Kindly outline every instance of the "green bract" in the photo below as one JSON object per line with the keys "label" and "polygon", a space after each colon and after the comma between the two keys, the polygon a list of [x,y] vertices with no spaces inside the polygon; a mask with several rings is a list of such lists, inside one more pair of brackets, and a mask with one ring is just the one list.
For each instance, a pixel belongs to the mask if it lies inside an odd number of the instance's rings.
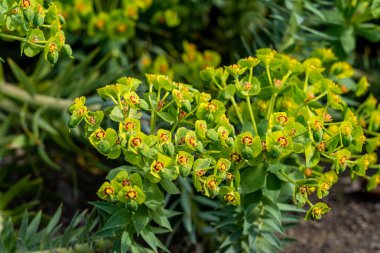
{"label": "green bract", "polygon": [[[148,74],[145,81],[129,78],[120,79],[114,84],[98,89],[99,96],[112,102],[112,106],[104,111],[112,122],[106,130],[99,125],[103,117],[103,113],[93,112],[86,107],[84,98],[78,98],[70,108],[71,115],[70,124],[71,128],[83,121],[89,141],[100,153],[111,159],[122,157],[130,166],[102,185],[98,193],[99,197],[121,208],[127,208],[133,217],[164,208],[163,191],[173,194],[180,193],[175,180],[184,177],[191,177],[195,190],[210,198],[218,198],[223,205],[237,206],[243,203],[242,208],[232,209],[234,213],[245,212],[241,217],[252,219],[250,212],[255,212],[259,216],[267,213],[280,213],[279,197],[285,187],[292,188],[295,205],[310,205],[305,219],[319,219],[331,209],[322,202],[313,205],[308,197],[314,194],[320,199],[326,196],[340,174],[348,168],[353,179],[357,176],[366,177],[366,170],[371,167],[371,156],[364,154],[365,150],[372,153],[379,143],[371,143],[364,149],[365,134],[380,129],[380,117],[371,116],[370,129],[366,129],[366,115],[378,111],[375,101],[368,100],[355,112],[345,103],[342,80],[351,76],[351,67],[346,63],[334,63],[329,50],[319,50],[314,56],[301,62],[270,49],[259,49],[256,56],[240,60],[237,64],[221,68],[208,68],[201,72],[201,77],[215,90],[212,96],[187,84],[177,83],[165,76]],[[362,95],[365,81],[361,79],[354,93]],[[370,190],[380,181],[377,174],[370,178]],[[150,115],[150,130],[145,127],[145,119],[141,115]],[[332,164],[324,168],[319,165],[321,161]],[[259,231],[252,222],[252,233]],[[123,186],[124,178],[130,183]],[[142,95],[142,90],[149,91]]]}

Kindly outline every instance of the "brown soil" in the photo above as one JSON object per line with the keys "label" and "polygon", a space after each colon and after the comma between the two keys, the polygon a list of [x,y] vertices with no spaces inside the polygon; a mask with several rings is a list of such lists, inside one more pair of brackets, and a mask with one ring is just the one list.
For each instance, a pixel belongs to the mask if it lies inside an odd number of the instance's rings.
{"label": "brown soil", "polygon": [[366,193],[360,190],[361,188],[359,184],[353,187],[349,186],[349,179],[343,178],[339,184],[332,191],[326,202],[332,209],[329,213],[325,215],[321,221],[311,222],[303,222],[298,226],[291,229],[287,232],[288,235],[298,239],[297,243],[293,244],[284,250],[283,253],[380,253],[380,193]]}

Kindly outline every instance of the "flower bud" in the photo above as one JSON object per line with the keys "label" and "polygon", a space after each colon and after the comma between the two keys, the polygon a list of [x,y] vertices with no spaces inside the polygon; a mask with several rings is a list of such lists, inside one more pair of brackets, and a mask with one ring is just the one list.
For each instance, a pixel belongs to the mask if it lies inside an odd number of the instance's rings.
{"label": "flower bud", "polygon": [[229,137],[226,142],[227,145],[229,146],[233,146],[234,142],[234,139],[231,137]]}
{"label": "flower bud", "polygon": [[213,141],[218,141],[218,136],[217,132],[213,129],[208,129],[210,130],[207,130],[206,134],[207,138]]}
{"label": "flower bud", "polygon": [[214,119],[214,117],[212,113],[208,113],[206,117],[206,118],[208,122],[212,122]]}
{"label": "flower bud", "polygon": [[303,172],[306,177],[311,177],[313,173],[313,170],[310,168],[305,168]]}
{"label": "flower bud", "polygon": [[163,145],[163,149],[165,153],[166,154],[170,156],[173,156],[175,152],[175,149],[173,143],[168,143]]}
{"label": "flower bud", "polygon": [[277,146],[273,146],[271,150],[270,149],[269,153],[272,158],[278,158],[281,154],[281,149]]}
{"label": "flower bud", "polygon": [[72,50],[70,45],[68,44],[64,44],[62,48],[62,52],[63,56],[67,57],[71,57],[72,55]]}
{"label": "flower bud", "polygon": [[200,153],[203,153],[204,152],[204,148],[202,142],[198,141],[194,148],[195,148],[196,151]]}
{"label": "flower bud", "polygon": [[320,130],[314,130],[313,133],[313,138],[315,142],[321,142],[323,138],[323,131],[322,129]]}
{"label": "flower bud", "polygon": [[191,109],[191,104],[189,100],[184,100],[181,102],[182,108],[186,113],[190,113]]}
{"label": "flower bud", "polygon": [[348,147],[352,142],[353,138],[352,135],[342,135],[342,143],[344,147]]}
{"label": "flower bud", "polygon": [[241,153],[242,153],[242,157],[247,160],[251,159],[252,158],[252,154],[253,152],[251,148],[247,146],[244,146]]}
{"label": "flower bud", "polygon": [[53,65],[55,65],[57,62],[59,57],[59,53],[56,51],[52,52],[49,52],[47,56],[48,61]]}
{"label": "flower bud", "polygon": [[41,26],[44,22],[44,15],[42,15],[38,13],[38,14],[35,15],[33,19],[33,24],[38,27],[39,26]]}
{"label": "flower bud", "polygon": [[101,142],[100,140],[99,147],[100,152],[105,154],[109,153],[111,147],[109,142],[106,140],[102,140]]}
{"label": "flower bud", "polygon": [[189,167],[185,166],[187,167],[181,166],[179,168],[180,175],[183,177],[187,177],[190,173],[191,171],[191,167]]}

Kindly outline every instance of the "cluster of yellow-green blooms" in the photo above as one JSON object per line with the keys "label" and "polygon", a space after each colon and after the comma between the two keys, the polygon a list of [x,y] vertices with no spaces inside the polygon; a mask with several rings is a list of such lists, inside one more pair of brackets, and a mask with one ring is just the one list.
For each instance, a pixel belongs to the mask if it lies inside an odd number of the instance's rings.
{"label": "cluster of yellow-green blooms", "polygon": [[185,41],[183,43],[183,47],[184,51],[181,55],[181,60],[172,61],[174,60],[169,61],[168,58],[163,55],[159,55],[153,59],[150,54],[146,53],[141,56],[139,60],[139,70],[143,73],[148,73],[159,74],[168,76],[171,80],[185,80],[190,83],[197,88],[203,87],[201,88],[205,89],[207,84],[203,83],[199,76],[199,72],[204,69],[211,66],[219,66],[221,62],[221,57],[217,52],[210,50],[206,50],[203,52],[198,51],[196,45]]}
{"label": "cluster of yellow-green blooms", "polygon": [[0,2],[0,37],[7,39],[21,41],[21,50],[27,57],[32,57],[43,51],[45,59],[49,60],[52,64],[56,63],[61,52],[65,56],[71,57],[72,52],[71,47],[67,44],[65,44],[65,35],[61,28],[64,21],[63,17],[61,16],[55,3],[51,1],[33,0],[9,0]]}
{"label": "cluster of yellow-green blooms", "polygon": [[136,173],[129,175],[127,171],[120,171],[113,179],[108,182],[103,183],[97,193],[100,198],[104,200],[114,202],[118,201],[124,203],[128,203],[132,208],[137,209],[138,205],[144,202],[146,197],[143,191],[143,186],[142,181],[140,175]]}
{"label": "cluster of yellow-green blooms", "polygon": [[[361,176],[366,177],[366,170],[376,162],[370,159],[374,154],[364,154],[362,149],[366,139],[363,128],[342,97],[343,79],[352,74],[347,64],[330,62],[331,52],[327,50],[316,51],[314,58],[309,58],[302,63],[292,58],[269,49],[257,50],[257,58],[250,57],[240,60],[237,64],[221,68],[208,68],[201,72],[201,77],[219,91],[218,99],[212,99],[210,94],[199,91],[190,85],[175,82],[166,76],[150,74],[146,76],[148,92],[140,97],[138,88],[143,82],[134,78],[121,78],[114,84],[98,89],[98,93],[103,99],[113,101],[114,105],[107,110],[110,119],[118,124],[117,128],[103,129],[100,125],[104,116],[103,111],[90,111],[85,105],[85,97],[76,99],[70,109],[71,114],[70,127],[76,127],[81,121],[85,121],[85,130],[91,144],[101,153],[111,159],[115,159],[122,155],[127,162],[135,166],[134,172],[141,176],[142,184],[120,188],[120,180],[114,180],[102,186],[98,196],[110,201],[132,200],[128,192],[133,188],[140,198],[136,203],[143,202],[144,182],[161,183],[166,180],[173,181],[180,176],[185,177],[192,175],[194,187],[205,196],[218,198],[226,204],[239,205],[241,196],[248,187],[241,185],[240,173],[262,169],[274,174],[281,180],[294,184],[294,200],[301,206],[306,203],[311,206],[306,219],[318,219],[330,209],[323,203],[312,204],[308,196],[315,192],[320,199],[327,195],[332,185],[337,182],[339,174],[349,167],[352,177]],[[291,172],[293,165],[286,164],[286,158],[298,154],[302,165],[297,166],[301,177]],[[146,111],[150,116],[150,133],[141,130],[141,111]],[[361,95],[367,87],[362,79],[352,90]],[[323,158],[334,165],[327,170],[318,164]],[[330,80],[322,75],[327,69],[331,75]],[[329,64],[329,68],[323,67],[324,60]],[[375,175],[371,182],[378,183]]]}
{"label": "cluster of yellow-green blooms", "polygon": [[[124,0],[119,2],[111,1],[106,2],[87,0],[68,0],[59,2],[59,8],[63,15],[67,21],[66,25],[68,30],[73,33],[78,32],[84,32],[91,36],[91,41],[98,41],[105,38],[111,40],[124,39],[129,39],[134,36],[136,26],[141,14],[147,11],[152,6],[153,0]],[[175,10],[175,5],[168,6],[164,4],[163,7],[153,13],[148,21],[154,24],[164,24],[168,27],[174,27],[180,25],[180,17],[177,10]]]}
{"label": "cluster of yellow-green blooms", "polygon": [[[228,112],[228,117],[235,125],[250,122],[254,133],[258,132],[261,138],[263,147],[268,153],[269,162],[277,163],[278,159],[294,153],[304,153],[305,164],[299,168],[304,172],[304,180],[295,180],[294,200],[301,206],[308,202],[315,212],[309,212],[307,218],[320,218],[316,213],[329,210],[327,207],[312,205],[307,197],[315,192],[320,199],[326,196],[332,185],[337,182],[339,174],[349,167],[352,179],[359,175],[369,180],[367,189],[371,191],[379,182],[380,170],[371,177],[365,176],[369,167],[378,169],[376,152],[374,152],[379,145],[379,125],[376,125],[376,116],[380,109],[374,97],[370,96],[365,103],[360,105],[357,110],[352,111],[343,98],[345,96],[364,96],[369,86],[367,79],[363,77],[356,83],[351,79],[354,73],[353,68],[346,62],[339,62],[330,49],[317,49],[312,53],[312,57],[301,62],[286,55],[280,54],[270,49],[259,49],[257,53],[257,58],[250,57],[241,60],[236,64],[220,68],[209,68],[201,72],[202,79],[212,82],[219,91],[219,94],[231,103]],[[323,172],[327,169],[318,165],[322,158],[333,162],[333,170]],[[268,121],[268,129],[257,127],[264,121]],[[227,76],[233,76],[234,82],[230,82]],[[231,92],[238,96],[230,96]]]}
{"label": "cluster of yellow-green blooms", "polygon": [[[74,127],[83,120],[87,123],[85,129],[92,144],[101,153],[112,159],[116,159],[122,154],[127,161],[140,169],[139,173],[147,180],[153,183],[158,183],[163,179],[174,180],[180,175],[185,177],[193,173],[194,183],[197,190],[202,192],[207,196],[214,197],[219,194],[222,201],[234,205],[240,204],[240,196],[236,189],[239,183],[238,165],[241,161],[240,156],[233,148],[235,140],[234,128],[226,118],[224,105],[220,101],[212,100],[209,94],[198,92],[187,85],[170,81],[165,76],[147,75],[150,86],[165,91],[161,99],[152,93],[147,94],[146,100],[139,97],[135,90],[142,82],[133,78],[121,78],[116,85],[109,85],[98,90],[101,97],[113,100],[115,105],[110,113],[110,118],[120,123],[117,131],[111,128],[103,129],[100,125],[104,116],[103,111],[91,112],[85,105],[85,97],[76,99],[70,109],[72,114],[69,126]],[[142,132],[139,109],[149,111],[152,105],[155,109],[151,112],[153,117],[157,117],[168,123],[174,123],[172,130],[160,129],[156,130],[153,126],[151,135]],[[116,198],[117,187],[112,182],[104,184],[98,195],[105,200],[120,201],[120,195]],[[179,123],[191,127],[179,127]],[[233,158],[233,164],[228,160]],[[114,197],[108,197],[112,193]]]}
{"label": "cluster of yellow-green blooms", "polygon": [[101,3],[100,1],[82,0],[71,0],[67,1],[63,1],[58,5],[61,12],[67,21],[66,25],[68,30],[72,32],[80,31],[84,31],[94,38],[91,39],[99,40],[105,37],[112,39],[127,39],[132,37],[135,32],[135,23],[139,16],[139,12],[146,10],[152,3],[152,0],[127,0],[121,1],[121,6],[116,5],[113,3]]}

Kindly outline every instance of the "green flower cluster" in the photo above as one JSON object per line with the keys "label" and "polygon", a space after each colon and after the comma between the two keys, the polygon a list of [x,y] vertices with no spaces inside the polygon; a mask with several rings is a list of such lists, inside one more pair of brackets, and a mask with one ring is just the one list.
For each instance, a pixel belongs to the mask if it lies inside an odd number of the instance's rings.
{"label": "green flower cluster", "polygon": [[62,29],[62,25],[65,21],[59,12],[56,4],[51,1],[33,0],[6,0],[0,2],[0,37],[7,39],[21,41],[21,52],[30,58],[43,51],[45,59],[49,60],[50,63],[55,64],[59,57],[60,53],[69,57],[73,54],[71,48],[68,44],[65,44],[65,35]]}
{"label": "green flower cluster", "polygon": [[168,58],[163,55],[159,55],[154,58],[153,59],[149,53],[142,54],[139,60],[139,70],[143,73],[149,73],[165,75],[174,80],[184,80],[197,88],[207,89],[207,83],[202,82],[199,75],[199,72],[204,69],[211,66],[219,66],[221,62],[221,57],[217,52],[210,50],[206,50],[202,52],[197,49],[196,45],[195,45],[186,41],[182,43],[184,51],[181,55],[181,60]]}
{"label": "green flower cluster", "polygon": [[[104,116],[102,111],[91,112],[85,105],[85,97],[76,99],[70,109],[71,115],[70,127],[74,127],[84,120],[86,133],[92,145],[101,153],[111,159],[115,159],[122,155],[130,163],[140,168],[139,173],[152,183],[158,183],[162,180],[174,180],[180,176],[186,177],[192,173],[196,189],[211,197],[219,196],[225,202],[234,205],[240,204],[240,197],[237,188],[239,184],[239,173],[238,168],[242,160],[234,148],[235,144],[235,135],[234,128],[229,122],[225,115],[226,110],[220,101],[212,100],[209,94],[198,92],[188,85],[173,82],[161,75],[147,75],[151,90],[155,89],[160,92],[156,95],[151,92],[146,94],[145,98],[140,98],[136,91],[141,82],[133,78],[123,78],[118,80],[117,84],[98,89],[98,93],[102,98],[114,101],[115,105],[110,111],[110,119],[119,123],[117,130],[111,128],[103,129],[100,125]],[[140,123],[141,115],[140,110],[151,111],[152,117],[158,117],[170,124],[176,122],[171,130],[157,129],[152,125],[152,134],[148,135],[142,131]],[[114,201],[120,199],[115,197],[118,187],[114,187],[115,191],[110,195],[103,194],[109,185],[114,186],[112,180],[100,189],[102,199]],[[179,124],[188,125],[179,127]],[[244,145],[238,142],[238,146]]]}
{"label": "green flower cluster", "polygon": [[[91,111],[86,106],[84,97],[76,99],[70,109],[71,114],[70,127],[74,127],[84,120],[86,134],[91,144],[102,154],[111,159],[123,156],[126,161],[134,166],[133,171],[142,178],[142,182],[120,187],[120,180],[114,179],[102,186],[99,196],[105,200],[114,201],[130,200],[128,192],[132,190],[141,198],[132,203],[141,204],[144,200],[144,184],[160,183],[166,191],[166,183],[191,175],[195,189],[210,198],[218,197],[226,205],[239,205],[241,196],[257,189],[245,180],[242,186],[240,174],[248,175],[263,171],[262,175],[274,174],[278,179],[292,184],[294,189],[294,199],[301,207],[306,203],[311,207],[305,219],[318,219],[330,209],[323,203],[312,204],[308,197],[316,191],[318,199],[325,197],[333,184],[338,181],[338,174],[349,168],[353,179],[357,176],[366,177],[366,170],[371,166],[370,155],[362,155],[366,130],[360,125],[356,116],[342,97],[342,89],[348,81],[344,79],[352,75],[351,67],[345,63],[335,62],[330,50],[317,50],[312,57],[302,62],[269,49],[259,49],[256,58],[248,57],[233,65],[220,68],[209,67],[201,72],[201,78],[218,91],[218,99],[189,85],[175,82],[166,76],[147,74],[148,92],[142,95],[139,88],[144,88],[140,80],[133,78],[121,78],[114,84],[98,89],[99,96],[115,104],[105,111],[117,127],[104,129],[100,125],[104,117],[104,111]],[[141,126],[143,110],[150,115],[150,133],[144,132]],[[362,79],[351,88],[357,94],[363,94],[367,86]],[[295,156],[299,161],[297,167],[288,165],[286,160]],[[321,160],[334,164],[329,171],[319,165]],[[330,80],[322,75],[329,69]]]}
{"label": "green flower cluster", "polygon": [[110,182],[106,182],[102,184],[102,185],[98,191],[98,195],[101,199],[114,202],[118,201],[120,202],[129,204],[132,208],[136,210],[139,204],[142,204],[145,200],[146,197],[143,191],[143,186],[142,181],[140,175],[136,173],[129,175],[127,171],[120,171]]}
{"label": "green flower cluster", "polygon": [[81,0],[69,0],[59,2],[59,8],[63,16],[67,21],[66,25],[68,30],[73,33],[81,31],[85,31],[90,36],[92,41],[99,41],[105,38],[109,38],[111,40],[124,39],[128,39],[134,36],[136,22],[139,17],[139,13],[144,11],[152,4],[152,0],[127,0],[121,1],[120,7],[116,8],[114,3],[101,4],[101,1]]}

